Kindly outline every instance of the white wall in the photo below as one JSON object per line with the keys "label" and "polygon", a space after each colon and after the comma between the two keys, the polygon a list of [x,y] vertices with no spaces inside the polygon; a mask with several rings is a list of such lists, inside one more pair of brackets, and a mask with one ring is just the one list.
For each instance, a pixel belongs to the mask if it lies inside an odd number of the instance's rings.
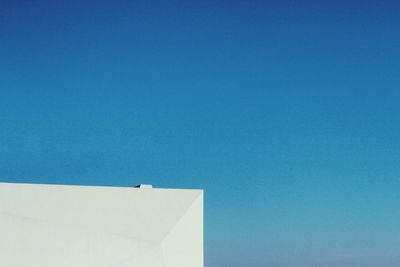
{"label": "white wall", "polygon": [[203,192],[199,190],[188,190],[133,188],[46,185],[12,184],[0,183],[0,266],[9,267],[146,267],[203,267]]}

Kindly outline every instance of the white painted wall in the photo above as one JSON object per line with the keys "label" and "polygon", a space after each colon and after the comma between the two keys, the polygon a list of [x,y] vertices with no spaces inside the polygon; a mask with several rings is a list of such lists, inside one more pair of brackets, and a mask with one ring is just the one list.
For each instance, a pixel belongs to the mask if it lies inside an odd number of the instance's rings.
{"label": "white painted wall", "polygon": [[203,267],[203,190],[188,190],[141,188],[75,186],[18,184],[0,183],[0,266],[9,267]]}

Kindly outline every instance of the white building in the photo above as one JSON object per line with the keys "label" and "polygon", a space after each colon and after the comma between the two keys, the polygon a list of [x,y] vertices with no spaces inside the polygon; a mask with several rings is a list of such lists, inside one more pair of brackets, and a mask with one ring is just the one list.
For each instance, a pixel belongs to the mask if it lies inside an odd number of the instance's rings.
{"label": "white building", "polygon": [[203,267],[203,190],[154,189],[149,186],[142,186],[138,188],[78,186],[20,184],[0,183],[0,266],[9,267]]}

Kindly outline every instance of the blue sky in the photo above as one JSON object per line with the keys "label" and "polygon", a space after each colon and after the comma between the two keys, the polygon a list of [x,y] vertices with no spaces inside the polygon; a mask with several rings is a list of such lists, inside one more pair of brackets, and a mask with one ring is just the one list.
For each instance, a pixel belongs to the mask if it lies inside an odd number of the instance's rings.
{"label": "blue sky", "polygon": [[400,90],[400,15],[400,5],[394,1],[216,1],[17,1],[0,1],[0,181],[16,182],[130,186],[145,182],[160,187],[204,188],[206,199],[206,267],[374,266],[390,267],[400,263],[400,193]]}

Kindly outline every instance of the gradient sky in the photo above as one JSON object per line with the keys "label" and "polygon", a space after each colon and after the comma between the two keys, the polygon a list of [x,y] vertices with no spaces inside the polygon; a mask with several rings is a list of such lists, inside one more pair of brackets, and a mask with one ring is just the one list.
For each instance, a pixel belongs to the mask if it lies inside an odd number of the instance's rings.
{"label": "gradient sky", "polygon": [[400,258],[400,5],[393,1],[207,1],[24,1],[0,0],[0,181],[16,182],[130,186],[148,182],[158,187],[205,188],[206,267],[315,267],[319,266],[368,267],[399,267]]}

